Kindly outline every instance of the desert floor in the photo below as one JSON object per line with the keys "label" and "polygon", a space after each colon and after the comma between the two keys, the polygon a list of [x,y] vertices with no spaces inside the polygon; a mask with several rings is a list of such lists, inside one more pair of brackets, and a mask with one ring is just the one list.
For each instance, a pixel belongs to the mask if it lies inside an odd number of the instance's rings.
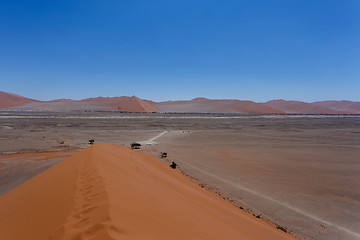
{"label": "desert floor", "polygon": [[168,160],[178,163],[183,173],[195,179],[203,186],[225,197],[244,209],[287,228],[297,236],[309,239],[360,239],[360,211],[360,116],[323,116],[303,115],[281,116],[270,115],[260,116],[242,115],[178,114],[151,114],[75,113],[68,114],[40,113],[22,113],[0,112],[0,153],[0,195],[5,193],[80,149],[85,148],[89,139],[102,142],[124,145],[137,141],[143,144],[141,151],[159,157],[162,150],[168,153]]}

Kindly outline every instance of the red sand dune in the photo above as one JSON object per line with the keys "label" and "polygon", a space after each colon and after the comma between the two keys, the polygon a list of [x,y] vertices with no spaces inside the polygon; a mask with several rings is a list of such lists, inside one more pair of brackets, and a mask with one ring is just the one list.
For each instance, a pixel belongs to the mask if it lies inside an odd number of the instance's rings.
{"label": "red sand dune", "polygon": [[297,101],[277,100],[272,100],[265,103],[268,106],[279,110],[288,113],[298,113],[319,114],[343,114],[344,112],[337,111],[335,110],[309,103]]}
{"label": "red sand dune", "polygon": [[313,104],[331,109],[338,111],[347,112],[351,113],[360,114],[360,102],[346,101],[342,100],[344,101],[324,101],[314,102]]}
{"label": "red sand dune", "polygon": [[212,100],[205,98],[196,98],[190,101],[172,101],[162,102],[158,104],[158,108],[162,111],[167,112],[211,112],[220,113],[224,112],[233,113],[258,113],[262,114],[275,113],[284,113],[283,111],[275,109],[260,103],[256,103],[251,101],[229,100]]}
{"label": "red sand dune", "polygon": [[235,239],[250,240],[265,239],[270,240],[291,239],[295,238],[240,210],[228,202],[200,187],[177,171],[151,156],[140,153],[121,146],[105,144],[95,144],[69,158],[9,192],[0,197],[0,239],[13,240],[45,240],[54,239],[69,240],[82,239],[103,240],[126,239],[157,239]]}
{"label": "red sand dune", "polygon": [[157,112],[158,110],[154,102],[149,101],[140,99],[135,96],[129,97],[124,96],[122,97],[118,97],[106,98],[102,97],[85,99],[80,101],[81,102],[91,102],[91,103],[103,106],[110,107],[115,110],[119,111],[134,112]]}
{"label": "red sand dune", "polygon": [[4,108],[13,107],[24,105],[33,102],[40,102],[40,101],[28,98],[18,95],[1,91],[0,92],[0,108]]}

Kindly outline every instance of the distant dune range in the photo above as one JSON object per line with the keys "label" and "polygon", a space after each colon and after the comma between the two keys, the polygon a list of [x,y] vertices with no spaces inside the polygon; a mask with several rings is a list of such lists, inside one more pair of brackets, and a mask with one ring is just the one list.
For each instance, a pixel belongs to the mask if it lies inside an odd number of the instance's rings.
{"label": "distant dune range", "polygon": [[122,146],[106,144],[95,144],[65,160],[0,197],[0,225],[1,239],[34,239],[38,240],[53,239],[71,240],[76,239],[110,240],[121,239],[203,239],[288,240],[296,238],[279,230],[241,210],[230,203],[202,188],[180,173],[151,156],[131,150]]}
{"label": "distant dune range", "polygon": [[50,101],[41,101],[24,97],[14,94],[0,91],[0,109],[4,110],[21,111],[54,111],[58,112],[79,111],[109,111],[132,112],[172,112],[187,113],[191,112],[196,113],[239,113],[262,114],[284,114],[288,113],[307,114],[360,114],[360,102],[344,101],[322,101],[310,103],[298,101],[276,100],[272,100],[265,103],[258,103],[251,101],[245,101],[233,99],[232,100],[224,99],[213,100],[205,98],[197,98],[186,101],[173,101],[157,102],[141,99],[135,96],[129,97],[125,96],[119,97],[104,97],[90,98],[81,100],[61,99]]}

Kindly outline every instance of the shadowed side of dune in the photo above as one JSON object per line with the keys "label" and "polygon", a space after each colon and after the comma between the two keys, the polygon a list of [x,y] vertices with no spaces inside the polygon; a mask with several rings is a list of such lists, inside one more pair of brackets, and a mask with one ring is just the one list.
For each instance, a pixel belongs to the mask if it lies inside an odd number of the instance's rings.
{"label": "shadowed side of dune", "polygon": [[62,239],[67,240],[74,239],[97,239],[101,240],[124,239],[269,239],[294,239],[293,237],[282,232],[240,210],[224,200],[200,187],[175,170],[160,162],[155,158],[120,146],[105,144],[96,144],[76,154],[11,191],[0,198],[0,239]]}

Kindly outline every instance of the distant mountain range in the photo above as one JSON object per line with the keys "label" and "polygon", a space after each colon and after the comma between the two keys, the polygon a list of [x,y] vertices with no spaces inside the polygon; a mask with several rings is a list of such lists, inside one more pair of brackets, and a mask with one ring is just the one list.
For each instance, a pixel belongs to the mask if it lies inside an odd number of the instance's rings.
{"label": "distant mountain range", "polygon": [[104,97],[90,98],[81,100],[61,99],[50,101],[41,101],[6,92],[0,91],[0,110],[25,111],[54,111],[58,112],[81,111],[110,111],[133,112],[154,112],[205,113],[243,113],[266,114],[284,114],[288,113],[309,114],[360,114],[360,102],[346,101],[322,101],[310,103],[298,101],[277,100],[273,100],[263,103],[257,103],[252,101],[232,100],[223,99],[219,100],[213,100],[205,98],[197,98],[186,101],[173,101],[157,102],[141,99],[135,96],[129,97],[124,96],[120,97]]}

